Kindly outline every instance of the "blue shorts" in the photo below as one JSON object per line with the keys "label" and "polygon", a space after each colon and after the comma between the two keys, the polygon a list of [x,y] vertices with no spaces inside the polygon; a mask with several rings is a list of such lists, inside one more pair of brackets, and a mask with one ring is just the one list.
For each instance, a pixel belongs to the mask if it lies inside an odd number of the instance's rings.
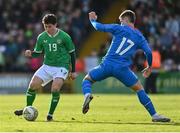
{"label": "blue shorts", "polygon": [[90,76],[92,80],[96,81],[100,81],[105,79],[109,77],[114,77],[123,83],[125,86],[130,87],[136,84],[138,80],[138,79],[134,72],[128,67],[122,67],[104,64],[103,63],[94,68],[89,72],[89,76]]}

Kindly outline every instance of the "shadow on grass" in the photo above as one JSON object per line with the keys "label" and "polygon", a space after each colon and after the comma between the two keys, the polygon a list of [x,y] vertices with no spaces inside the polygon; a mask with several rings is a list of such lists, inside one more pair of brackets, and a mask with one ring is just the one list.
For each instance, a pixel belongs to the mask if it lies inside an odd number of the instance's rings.
{"label": "shadow on grass", "polygon": [[[122,124],[127,125],[125,124],[134,125],[169,125],[176,126],[180,126],[180,123],[178,122],[172,122],[174,121],[170,122],[163,122],[165,123],[161,122],[152,123],[154,122],[144,123],[146,122],[142,123],[144,122],[124,122],[116,121],[118,122],[112,121],[114,122],[110,121],[98,121],[94,120],[90,121],[85,121],[71,120],[68,121],[66,120],[57,121],[59,120],[55,120],[50,122],[51,123],[75,123],[90,124],[108,124],[106,125],[111,124],[115,124],[120,125],[118,124],[122,125],[120,124],[124,125]],[[37,122],[47,122],[45,121],[34,121]]]}

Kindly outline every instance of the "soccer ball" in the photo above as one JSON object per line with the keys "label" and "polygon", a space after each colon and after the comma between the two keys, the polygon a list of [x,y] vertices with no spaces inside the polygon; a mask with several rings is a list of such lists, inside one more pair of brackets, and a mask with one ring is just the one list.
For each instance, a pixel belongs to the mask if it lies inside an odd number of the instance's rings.
{"label": "soccer ball", "polygon": [[24,108],[23,111],[23,117],[28,121],[35,121],[38,115],[38,111],[35,107],[31,106],[28,106]]}

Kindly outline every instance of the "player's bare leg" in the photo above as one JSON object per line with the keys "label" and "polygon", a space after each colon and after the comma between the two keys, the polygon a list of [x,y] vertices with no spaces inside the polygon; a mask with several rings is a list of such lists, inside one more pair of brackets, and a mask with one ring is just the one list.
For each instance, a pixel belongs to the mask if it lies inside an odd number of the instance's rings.
{"label": "player's bare leg", "polygon": [[55,78],[53,81],[51,89],[52,94],[52,98],[49,111],[47,117],[47,121],[52,121],[53,119],[53,115],[59,101],[60,95],[60,93],[59,92],[64,82],[64,79],[60,78]]}
{"label": "player's bare leg", "polygon": [[140,102],[146,109],[149,113],[151,115],[153,123],[154,122],[170,122],[170,119],[164,116],[157,113],[150,98],[148,97],[143,88],[142,84],[138,81],[136,84],[131,87],[134,91],[136,91],[137,94]]}
{"label": "player's bare leg", "polygon": [[94,82],[89,75],[86,75],[84,79],[83,80],[82,87],[84,95],[85,96],[83,105],[82,109],[82,113],[85,114],[87,113],[90,107],[89,106],[90,103],[93,98],[92,94],[91,93],[91,86],[93,82],[94,84]]}
{"label": "player's bare leg", "polygon": [[[26,106],[32,106],[32,105],[34,101],[36,96],[36,92],[34,92],[38,89],[41,89],[42,88],[41,84],[43,83],[43,80],[36,76],[33,76],[29,85],[29,87],[26,93],[27,98],[27,102]],[[23,109],[18,110],[14,111],[14,114],[18,116],[22,115],[23,111]]]}

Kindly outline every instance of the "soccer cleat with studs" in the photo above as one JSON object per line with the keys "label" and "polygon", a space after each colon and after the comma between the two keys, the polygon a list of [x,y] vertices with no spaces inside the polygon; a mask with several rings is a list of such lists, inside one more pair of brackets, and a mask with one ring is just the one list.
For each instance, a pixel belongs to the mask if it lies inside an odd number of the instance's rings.
{"label": "soccer cleat with studs", "polygon": [[88,94],[85,99],[83,104],[82,113],[85,114],[87,113],[89,109],[89,105],[91,101],[93,98],[94,97],[90,94]]}
{"label": "soccer cleat with studs", "polygon": [[23,110],[17,110],[13,112],[15,113],[14,114],[18,116],[21,116],[23,114]]}
{"label": "soccer cleat with studs", "polygon": [[153,123],[154,122],[170,122],[171,120],[171,119],[166,117],[162,115],[158,115],[160,114],[157,115],[152,118]]}
{"label": "soccer cleat with studs", "polygon": [[47,120],[48,122],[53,121],[53,116],[49,115],[47,115]]}

